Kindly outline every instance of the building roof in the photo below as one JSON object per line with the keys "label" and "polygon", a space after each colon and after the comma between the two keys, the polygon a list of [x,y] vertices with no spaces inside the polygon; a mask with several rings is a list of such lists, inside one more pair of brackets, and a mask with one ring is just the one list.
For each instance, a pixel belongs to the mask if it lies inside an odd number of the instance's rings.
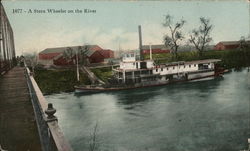
{"label": "building roof", "polygon": [[200,64],[205,63],[210,63],[219,62],[222,60],[218,59],[207,59],[203,60],[198,60],[185,62],[185,64],[199,64],[202,63]]}
{"label": "building roof", "polygon": [[239,41],[222,41],[218,43],[222,43],[224,45],[238,45],[239,43]]}
{"label": "building roof", "polygon": [[85,53],[87,56],[91,56],[95,51],[97,51],[97,50],[101,50],[102,48],[100,48],[98,45],[70,46],[69,47],[56,47],[56,48],[48,48],[40,52],[40,54],[48,54],[48,53],[62,53],[65,52],[66,50],[69,49],[69,48],[73,50],[73,53],[77,53],[79,49],[79,47],[82,47],[82,49],[85,49],[83,48],[84,46],[87,46],[88,47],[88,50]]}
{"label": "building roof", "polygon": [[187,64],[200,64],[209,63],[213,63],[221,61],[220,59],[207,59],[203,60],[199,60],[191,61],[184,62],[186,61],[173,62],[164,64],[167,66],[174,66],[180,64],[178,65]]}
{"label": "building roof", "polygon": [[[191,51],[197,49],[192,45],[180,45],[178,51]],[[151,45],[152,50],[156,49],[167,50],[171,50],[171,48],[170,47],[163,44],[159,44],[157,45]],[[150,49],[150,45],[143,45],[142,48],[144,50],[149,50]]]}
{"label": "building roof", "polygon": [[[240,41],[222,41],[218,43],[222,43],[224,45],[239,45],[240,43]],[[250,41],[248,40],[244,41],[247,43],[245,44],[250,44]]]}
{"label": "building roof", "polygon": [[114,52],[112,50],[108,49],[104,50],[99,50],[100,54],[104,56],[106,58],[112,57],[112,55]]}
{"label": "building roof", "polygon": [[[169,48],[163,44],[159,44],[155,45],[151,45],[151,49],[157,49],[167,50],[171,49]],[[143,45],[142,48],[144,51],[145,49],[148,50],[150,49],[150,45]]]}

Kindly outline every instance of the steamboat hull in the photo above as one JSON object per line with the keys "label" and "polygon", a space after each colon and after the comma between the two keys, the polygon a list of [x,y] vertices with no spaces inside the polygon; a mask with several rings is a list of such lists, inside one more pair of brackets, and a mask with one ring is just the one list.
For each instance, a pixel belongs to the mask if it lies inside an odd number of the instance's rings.
{"label": "steamboat hull", "polygon": [[94,87],[88,86],[75,86],[75,93],[86,93],[84,94],[91,93],[107,92],[112,91],[118,91],[125,90],[142,88],[151,87],[161,86],[176,83],[178,83],[192,81],[200,81],[211,80],[217,77],[221,77],[224,72],[224,71],[220,72],[219,72],[211,74],[205,73],[207,74],[195,74],[189,77],[190,78],[182,79],[174,79],[170,81],[162,82],[157,82],[156,81],[154,85],[152,81],[150,84],[143,83],[133,86],[123,86],[109,87],[107,88],[99,86]]}

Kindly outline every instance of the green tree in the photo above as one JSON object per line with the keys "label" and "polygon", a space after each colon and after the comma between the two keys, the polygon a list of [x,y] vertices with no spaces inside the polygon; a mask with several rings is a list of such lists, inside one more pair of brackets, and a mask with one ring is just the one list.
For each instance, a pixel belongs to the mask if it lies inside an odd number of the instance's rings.
{"label": "green tree", "polygon": [[182,28],[186,21],[182,19],[179,21],[175,23],[173,23],[173,17],[168,14],[167,14],[164,21],[163,26],[169,29],[170,33],[171,34],[166,34],[164,38],[164,44],[168,47],[170,47],[173,52],[176,59],[177,59],[177,52],[180,45],[180,43],[183,39],[184,37],[181,31]]}
{"label": "green tree", "polygon": [[242,36],[239,42],[239,47],[240,51],[242,51],[244,55],[244,62],[245,66],[247,66],[249,70],[250,63],[250,59],[248,58],[250,58],[249,53],[250,55],[249,50],[249,41],[246,41],[245,37],[243,36]]}
{"label": "green tree", "polygon": [[67,61],[71,61],[73,56],[74,56],[73,49],[71,47],[67,47],[65,51],[63,52],[63,56]]}
{"label": "green tree", "polygon": [[193,29],[191,35],[190,33],[190,38],[189,40],[195,47],[199,52],[199,56],[202,56],[206,46],[212,41],[212,38],[210,37],[210,33],[212,29],[213,25],[211,25],[210,21],[211,20],[203,17],[201,17],[200,20],[201,25],[200,25],[198,29]]}
{"label": "green tree", "polygon": [[243,35],[240,39],[239,44],[239,49],[244,50],[248,48],[248,45],[246,41],[244,36]]}
{"label": "green tree", "polygon": [[85,46],[79,46],[78,48],[78,52],[80,56],[79,59],[80,59],[79,62],[81,65],[87,65],[88,64],[87,53],[90,49],[91,48],[87,45],[83,45]]}

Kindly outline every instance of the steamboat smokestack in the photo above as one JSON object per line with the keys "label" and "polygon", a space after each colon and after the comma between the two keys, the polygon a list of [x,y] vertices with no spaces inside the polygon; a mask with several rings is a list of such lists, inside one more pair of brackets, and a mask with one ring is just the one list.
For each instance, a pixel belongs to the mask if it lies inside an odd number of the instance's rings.
{"label": "steamboat smokestack", "polygon": [[142,40],[141,29],[141,25],[138,26],[139,38],[139,44],[140,56],[140,60],[144,60],[143,56],[142,47]]}

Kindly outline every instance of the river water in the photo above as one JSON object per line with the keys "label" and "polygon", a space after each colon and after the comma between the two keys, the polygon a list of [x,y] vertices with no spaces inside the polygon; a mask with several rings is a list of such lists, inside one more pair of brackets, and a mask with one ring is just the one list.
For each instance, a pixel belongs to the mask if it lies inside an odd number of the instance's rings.
{"label": "river water", "polygon": [[[58,112],[56,114],[59,119],[59,124],[74,150],[79,151],[88,150],[95,132],[97,150],[132,151],[217,151],[238,151],[242,149],[247,149],[247,140],[250,130],[249,126],[250,90],[250,73],[245,70],[225,74],[223,78],[206,81],[181,83],[158,87],[94,94],[77,96],[72,93],[65,93],[46,96],[47,100],[53,103]],[[98,128],[94,131],[96,124]]]}

